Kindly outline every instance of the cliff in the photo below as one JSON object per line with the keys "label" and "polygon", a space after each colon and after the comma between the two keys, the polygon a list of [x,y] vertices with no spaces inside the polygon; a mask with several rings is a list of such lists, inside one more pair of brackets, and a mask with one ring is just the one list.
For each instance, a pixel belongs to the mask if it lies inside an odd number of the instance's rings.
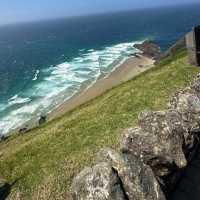
{"label": "cliff", "polygon": [[181,38],[166,51],[161,54],[160,55],[158,59],[157,63],[161,62],[163,59],[168,58],[172,56],[179,51],[185,51],[186,49],[186,41],[185,36]]}

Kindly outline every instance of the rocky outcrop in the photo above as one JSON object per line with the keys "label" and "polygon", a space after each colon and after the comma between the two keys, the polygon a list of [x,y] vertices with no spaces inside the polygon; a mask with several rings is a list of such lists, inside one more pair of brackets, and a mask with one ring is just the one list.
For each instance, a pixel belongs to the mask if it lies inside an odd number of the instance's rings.
{"label": "rocky outcrop", "polygon": [[[126,130],[122,138],[121,142],[122,150],[125,151],[134,153],[136,156],[140,156],[144,163],[152,165],[155,162],[155,158],[159,163],[166,164],[164,163],[171,164],[175,162],[177,166],[181,168],[186,166],[187,162],[185,158],[184,154],[182,150],[183,141],[182,132],[183,134],[183,129],[180,122],[181,117],[180,117],[179,113],[173,110],[168,111],[152,112],[144,112],[139,115],[139,123],[140,127],[138,128],[130,129]],[[150,161],[154,160],[153,162]]]}
{"label": "rocky outcrop", "polygon": [[188,88],[176,92],[169,102],[168,109],[164,111],[146,111],[141,113],[138,117],[138,127],[129,128],[124,131],[120,140],[120,154],[111,149],[101,150],[97,155],[97,165],[91,168],[87,168],[83,171],[74,179],[72,187],[73,200],[90,199],[95,199],[102,200],[106,199],[139,200],[162,200],[169,194],[179,178],[181,172],[190,162],[199,144],[200,122],[200,75],[198,75]]}
{"label": "rocky outcrop", "polygon": [[121,186],[121,182],[118,176],[116,171],[114,171],[109,163],[103,163],[103,162],[98,164],[91,168],[85,168],[74,180],[72,187],[73,193],[72,192],[72,197],[73,199],[88,200],[99,200],[103,199],[108,200],[122,200],[126,199],[125,194],[122,187]]}
{"label": "rocky outcrop", "polygon": [[139,159],[133,155],[126,153],[127,154],[119,153],[118,153],[111,149],[105,149],[100,151],[97,155],[97,161],[100,162],[108,162],[117,173],[119,178],[120,179],[122,184],[123,190],[125,192],[127,199],[138,199],[138,200],[142,199],[146,200],[155,199],[165,199],[163,194],[155,177],[150,167],[146,165]]}
{"label": "rocky outcrop", "polygon": [[135,44],[134,47],[139,50],[140,50],[143,55],[154,59],[156,64],[159,64],[163,59],[168,58],[172,56],[178,52],[179,51],[187,50],[186,49],[186,40],[185,36],[176,41],[176,43],[170,47],[170,48],[163,52],[161,52],[161,50],[159,46],[154,42],[150,40],[147,40],[140,44]]}
{"label": "rocky outcrop", "polygon": [[104,149],[98,153],[97,158],[98,164],[91,168],[85,168],[74,180],[72,186],[72,196],[74,200],[84,199],[85,200],[122,200],[134,199],[135,200],[154,200],[158,199],[165,200],[164,195],[161,190],[159,184],[154,176],[153,172],[150,167],[141,162],[139,159],[130,154],[120,154],[111,149]]}
{"label": "rocky outcrop", "polygon": [[160,57],[161,51],[159,46],[152,41],[151,40],[147,40],[145,41],[141,44],[135,44],[134,47],[142,52],[142,54],[148,57],[152,58],[156,60]]}

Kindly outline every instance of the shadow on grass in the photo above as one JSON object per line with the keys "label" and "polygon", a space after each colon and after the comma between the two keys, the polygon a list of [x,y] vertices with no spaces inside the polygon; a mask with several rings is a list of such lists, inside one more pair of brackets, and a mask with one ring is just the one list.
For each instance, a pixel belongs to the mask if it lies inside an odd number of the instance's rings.
{"label": "shadow on grass", "polygon": [[18,178],[17,180],[12,183],[13,184],[6,183],[2,186],[0,188],[0,200],[6,200],[6,199],[9,195],[13,186],[20,180]]}

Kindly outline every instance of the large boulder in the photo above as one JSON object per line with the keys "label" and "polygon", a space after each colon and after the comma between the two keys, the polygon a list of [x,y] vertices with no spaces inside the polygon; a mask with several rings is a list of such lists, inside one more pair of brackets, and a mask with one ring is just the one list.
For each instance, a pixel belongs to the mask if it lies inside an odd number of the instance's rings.
{"label": "large boulder", "polygon": [[98,164],[91,168],[85,168],[74,180],[72,186],[72,194],[73,200],[126,200],[126,198],[123,189],[122,189],[120,180],[117,174],[108,163],[103,162]]}
{"label": "large boulder", "polygon": [[185,144],[188,146],[192,147],[194,144],[194,140],[196,136],[194,133],[200,132],[200,99],[195,91],[196,89],[198,92],[198,88],[197,85],[194,85],[194,90],[189,88],[181,91],[178,91],[173,97],[170,102],[169,108],[172,109],[176,109],[180,114],[182,119],[182,123],[185,131],[183,132],[184,134]]}
{"label": "large boulder", "polygon": [[182,148],[184,142],[183,135],[184,128],[183,130],[182,124],[181,117],[179,113],[173,110],[158,112],[142,112],[139,116],[139,127],[126,129],[124,133],[121,140],[121,147],[123,152],[129,152],[141,158],[143,162],[149,165],[154,169],[156,168],[155,173],[159,176],[163,176],[169,174],[168,168],[164,168],[160,167],[158,170],[156,167],[157,165],[162,165],[167,166],[172,165],[175,163],[178,168],[182,168],[186,166],[187,162]]}
{"label": "large boulder", "polygon": [[164,195],[161,190],[160,186],[155,177],[150,167],[144,164],[138,159],[134,156],[130,154],[120,154],[111,149],[102,149],[97,155],[97,161],[100,162],[108,162],[117,173],[122,183],[122,186],[128,200],[163,200],[165,199]]}

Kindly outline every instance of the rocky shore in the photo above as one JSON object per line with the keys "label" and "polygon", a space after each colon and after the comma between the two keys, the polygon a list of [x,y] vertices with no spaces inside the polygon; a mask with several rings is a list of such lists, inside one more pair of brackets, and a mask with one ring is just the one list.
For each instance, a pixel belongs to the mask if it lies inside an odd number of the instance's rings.
{"label": "rocky shore", "polygon": [[138,126],[130,128],[124,131],[120,140],[120,151],[118,152],[111,149],[103,149],[97,154],[96,165],[86,168],[79,174],[75,177],[72,186],[71,199],[76,200],[102,200],[106,199],[113,200],[162,200],[167,199],[178,181],[182,171],[185,167],[189,165],[195,153],[196,148],[199,144],[200,120],[200,73],[189,87],[179,91],[171,98],[167,110],[161,111],[143,111],[138,117]]}
{"label": "rocky shore", "polygon": [[152,58],[155,60],[158,60],[159,59],[161,54],[161,50],[159,46],[154,42],[150,40],[147,40],[145,41],[141,44],[135,44],[134,47],[139,50],[140,50],[142,55]]}
{"label": "rocky shore", "polygon": [[185,36],[176,41],[176,43],[170,47],[170,48],[163,52],[161,52],[159,45],[157,45],[154,41],[148,40],[145,41],[141,44],[135,44],[134,47],[139,50],[140,50],[141,54],[150,58],[152,58],[154,59],[156,64],[159,64],[163,59],[174,55],[177,51],[186,50],[186,41]]}

